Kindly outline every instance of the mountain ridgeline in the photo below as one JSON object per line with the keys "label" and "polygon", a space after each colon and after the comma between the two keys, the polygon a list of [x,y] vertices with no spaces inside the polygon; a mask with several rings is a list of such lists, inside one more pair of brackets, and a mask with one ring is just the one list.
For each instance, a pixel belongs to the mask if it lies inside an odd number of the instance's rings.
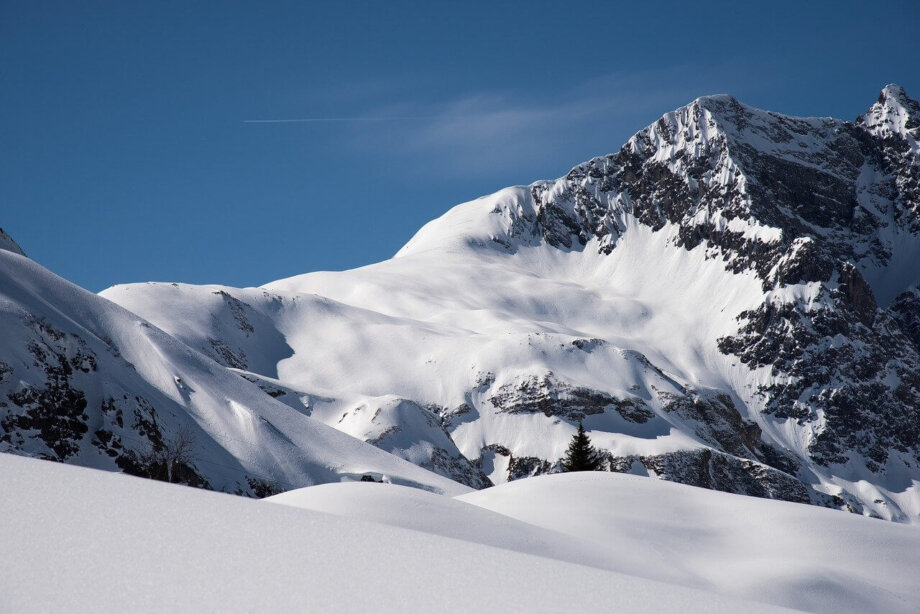
{"label": "mountain ridgeline", "polygon": [[[896,85],[890,85],[856,122],[825,118],[793,118],[749,107],[728,96],[707,96],[666,115],[631,138],[619,151],[581,164],[559,179],[515,187],[455,207],[423,228],[393,259],[351,271],[307,274],[248,289],[177,284],[124,284],[74,302],[74,288],[33,301],[34,283],[12,291],[24,275],[53,276],[20,256],[5,258],[8,275],[0,289],[9,342],[0,356],[0,445],[11,451],[115,469],[136,469],[143,450],[168,445],[170,434],[151,431],[150,417],[194,429],[197,449],[185,468],[201,485],[255,496],[307,483],[361,478],[400,481],[436,490],[476,488],[559,470],[567,445],[581,422],[610,470],[657,477],[718,490],[815,504],[902,522],[920,523],[920,107]],[[175,353],[154,365],[107,367],[128,355],[141,358],[133,336],[141,333]],[[67,328],[87,320],[86,300],[130,323],[111,333],[111,319],[95,318],[78,333]],[[352,442],[348,460],[337,438]]]}

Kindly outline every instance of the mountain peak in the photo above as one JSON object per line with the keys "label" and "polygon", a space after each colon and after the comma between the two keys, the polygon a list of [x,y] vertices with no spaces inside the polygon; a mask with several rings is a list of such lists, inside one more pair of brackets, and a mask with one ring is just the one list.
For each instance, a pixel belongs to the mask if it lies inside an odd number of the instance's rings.
{"label": "mountain peak", "polygon": [[898,84],[890,83],[883,88],[879,97],[879,102],[883,102],[893,99],[903,106],[910,103],[918,104],[910,98],[902,87]]}
{"label": "mountain peak", "polygon": [[920,137],[920,104],[909,96],[901,86],[893,83],[885,86],[881,91],[877,100],[864,115],[857,119],[857,123],[865,127],[872,133],[883,137],[894,136],[904,139],[911,143],[913,149],[918,149],[917,141]]}
{"label": "mountain peak", "polygon": [[735,97],[728,94],[713,94],[698,97],[690,104],[696,104],[705,107],[711,104],[719,105],[730,104],[734,105],[740,103]]}

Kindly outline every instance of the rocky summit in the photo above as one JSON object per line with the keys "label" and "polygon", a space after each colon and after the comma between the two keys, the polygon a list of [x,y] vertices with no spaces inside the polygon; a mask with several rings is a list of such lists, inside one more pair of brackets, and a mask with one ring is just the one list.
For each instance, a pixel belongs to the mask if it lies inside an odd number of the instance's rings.
{"label": "rocky summit", "polygon": [[[156,471],[161,456],[184,444],[181,469],[186,482],[256,497],[310,483],[348,479],[395,481],[443,492],[459,492],[559,470],[567,444],[581,421],[611,470],[651,476],[717,490],[814,504],[902,522],[920,523],[920,105],[896,85],[888,85],[865,114],[853,121],[790,117],[750,107],[727,95],[706,96],[663,116],[613,153],[578,165],[560,179],[515,187],[460,205],[424,226],[392,259],[350,271],[310,273],[252,288],[153,283],[115,286],[95,296],[80,292],[19,254],[6,254],[0,297],[6,339],[0,358],[0,445],[8,451],[139,473]],[[4,233],[0,245],[20,251]]]}

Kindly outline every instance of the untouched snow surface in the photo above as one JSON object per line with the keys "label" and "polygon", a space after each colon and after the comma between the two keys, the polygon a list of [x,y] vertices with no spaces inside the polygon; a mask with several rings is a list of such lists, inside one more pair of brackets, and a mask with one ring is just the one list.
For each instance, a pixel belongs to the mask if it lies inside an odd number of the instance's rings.
{"label": "untouched snow surface", "polygon": [[739,496],[625,474],[583,473],[542,476],[518,481],[451,499],[399,486],[364,484],[328,484],[272,496],[269,501],[402,527],[476,543],[482,543],[646,578],[808,611],[863,612],[915,612],[920,599],[920,533],[915,529],[805,505]]}
{"label": "untouched snow surface", "polygon": [[[444,508],[456,508],[453,519],[465,519],[473,524],[450,538],[433,531],[416,531],[346,516],[339,516],[54,463],[0,454],[0,512],[5,526],[0,583],[0,610],[21,612],[218,611],[402,612],[411,611],[492,612],[616,611],[621,612],[774,612],[772,606],[559,560],[538,549],[544,530],[445,497]],[[384,509],[410,518],[438,508],[415,505],[398,487],[364,483],[366,490],[381,494]],[[517,536],[534,535],[533,549],[524,542],[514,552],[495,530],[503,521]],[[486,544],[462,537],[482,525]],[[888,525],[866,523],[865,527],[897,529]]]}

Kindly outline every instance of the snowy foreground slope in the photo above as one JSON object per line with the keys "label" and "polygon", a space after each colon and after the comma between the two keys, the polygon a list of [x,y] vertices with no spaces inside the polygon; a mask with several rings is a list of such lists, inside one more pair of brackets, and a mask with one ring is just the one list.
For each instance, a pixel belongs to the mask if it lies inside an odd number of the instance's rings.
{"label": "snowy foreground slope", "polygon": [[[769,612],[779,608],[749,600],[560,560],[551,550],[538,551],[547,531],[458,501],[456,519],[469,520],[486,534],[495,527],[480,517],[499,518],[530,539],[530,546],[510,550],[501,543],[451,538],[370,521],[278,505],[115,474],[0,454],[0,515],[4,520],[4,546],[1,551],[0,610],[22,612],[222,611],[401,612],[409,611],[506,612],[616,611],[621,612]],[[901,547],[918,546],[912,529],[865,521],[863,531],[877,531],[880,538],[902,537]],[[392,510],[411,517],[417,509],[392,485],[393,498],[377,497]],[[906,592],[894,592],[878,603],[892,611],[906,611],[897,600]],[[376,492],[389,492],[390,485],[358,484]],[[875,597],[870,582],[864,594]]]}
{"label": "snowy foreground slope", "polygon": [[351,271],[308,274],[254,288],[152,284],[116,286],[101,293],[249,380],[292,410],[474,488],[554,471],[580,419],[615,471],[654,476],[718,490],[820,505],[902,522],[920,523],[920,224],[920,106],[897,85],[888,85],[865,115],[852,122],[826,118],[793,118],[749,107],[726,95],[700,98],[640,131],[615,153],[580,164],[563,178],[515,187],[457,206],[424,227],[393,259]]}
{"label": "snowy foreground slope", "polygon": [[310,484],[371,477],[456,495],[470,489],[405,461],[293,411],[242,378],[117,305],[64,280],[19,254],[0,249],[0,451],[8,451],[92,467],[146,475],[158,468],[154,453],[173,447],[180,437],[190,445],[186,455],[172,466],[172,478],[203,487],[257,496]]}
{"label": "snowy foreground slope", "polygon": [[920,534],[918,530],[814,507],[723,493],[636,476],[592,472],[530,478],[452,499],[398,486],[361,484],[329,484],[283,493],[268,501],[391,525],[475,543],[482,543],[668,583],[808,611],[864,612],[914,612],[920,596]]}

